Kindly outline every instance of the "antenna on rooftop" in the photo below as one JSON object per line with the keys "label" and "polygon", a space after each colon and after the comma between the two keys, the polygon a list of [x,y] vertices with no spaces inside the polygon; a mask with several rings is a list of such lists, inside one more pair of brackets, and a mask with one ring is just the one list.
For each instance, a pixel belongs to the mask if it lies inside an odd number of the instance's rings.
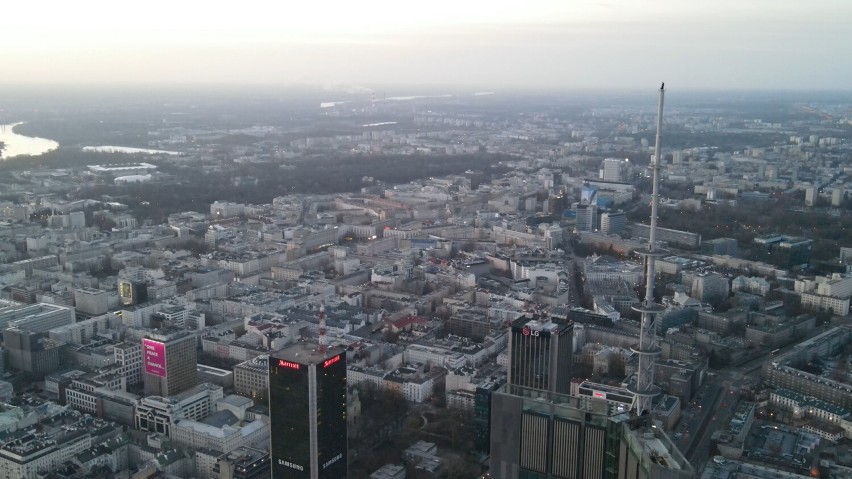
{"label": "antenna on rooftop", "polygon": [[319,310],[319,350],[324,353],[328,350],[326,339],[326,325],[325,308],[324,304],[321,304]]}
{"label": "antenna on rooftop", "polygon": [[642,313],[639,343],[630,347],[637,355],[639,360],[636,383],[630,388],[634,395],[634,409],[637,416],[650,414],[653,398],[660,393],[660,389],[654,384],[656,358],[661,352],[656,335],[656,316],[664,310],[661,305],[654,303],[655,262],[657,257],[664,256],[668,253],[656,246],[656,235],[658,214],[659,192],[659,172],[661,161],[661,138],[664,98],[664,83],[660,86],[657,119],[657,128],[654,155],[649,167],[652,171],[652,191],[650,229],[648,249],[636,252],[645,258],[645,297],[641,305],[632,309]]}

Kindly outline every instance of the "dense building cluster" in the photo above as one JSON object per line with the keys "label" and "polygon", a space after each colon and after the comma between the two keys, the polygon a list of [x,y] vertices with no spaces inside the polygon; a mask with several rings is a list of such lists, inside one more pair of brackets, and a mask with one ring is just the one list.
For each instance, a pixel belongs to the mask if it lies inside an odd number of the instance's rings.
{"label": "dense building cluster", "polygon": [[[735,211],[772,207],[838,222],[848,219],[849,124],[778,122],[683,108],[667,119],[676,135],[741,136],[757,142],[701,148],[680,140],[664,151],[662,214],[656,238],[669,252],[657,260],[654,295],[660,305],[655,383],[662,389],[647,417],[635,418],[640,307],[647,270],[636,253],[649,247],[647,172],[653,117],[648,108],[593,108],[576,117],[548,112],[507,116],[476,104],[468,114],[439,101],[428,108],[405,108],[390,102],[362,107],[325,106],[318,118],[336,123],[341,134],[315,134],[276,124],[223,129],[202,124],[151,124],[143,146],[154,149],[116,164],[101,162],[95,150],[84,166],[42,167],[0,176],[5,193],[0,203],[0,323],[3,337],[0,388],[0,476],[5,478],[56,477],[338,478],[473,477],[489,466],[491,477],[645,477],[756,477],[851,469],[843,442],[852,436],[852,391],[849,308],[852,297],[852,246],[774,224],[736,224]],[[401,156],[430,160],[478,155],[503,155],[489,167],[394,183],[364,173],[345,192],[304,194],[271,189],[265,202],[250,204],[225,193],[213,201],[169,204],[160,222],[145,214],[144,187],[187,189],[206,175],[230,174],[230,187],[252,189],[264,180],[245,171],[293,172],[320,157],[338,155],[340,163]]]}

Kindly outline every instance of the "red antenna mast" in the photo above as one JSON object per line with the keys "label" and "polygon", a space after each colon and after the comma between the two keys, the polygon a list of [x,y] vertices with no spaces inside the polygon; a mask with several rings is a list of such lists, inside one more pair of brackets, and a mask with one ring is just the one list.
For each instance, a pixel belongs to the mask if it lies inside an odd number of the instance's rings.
{"label": "red antenna mast", "polygon": [[325,310],[324,303],[320,305],[318,320],[319,318],[319,348],[322,353],[328,350],[326,339],[326,323]]}

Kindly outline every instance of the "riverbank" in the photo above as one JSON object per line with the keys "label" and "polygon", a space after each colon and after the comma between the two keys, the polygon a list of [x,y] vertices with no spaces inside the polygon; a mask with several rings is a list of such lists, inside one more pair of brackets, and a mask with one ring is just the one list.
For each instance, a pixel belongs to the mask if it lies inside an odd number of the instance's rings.
{"label": "riverbank", "polygon": [[25,122],[18,122],[16,123],[0,125],[0,146],[0,160],[5,160],[20,156],[37,156],[59,148],[59,143],[50,139],[20,135],[13,130]]}

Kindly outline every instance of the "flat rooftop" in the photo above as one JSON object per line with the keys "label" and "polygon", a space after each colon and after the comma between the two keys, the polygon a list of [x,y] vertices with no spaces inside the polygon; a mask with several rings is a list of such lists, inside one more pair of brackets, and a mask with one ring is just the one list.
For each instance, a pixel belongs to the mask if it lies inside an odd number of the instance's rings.
{"label": "flat rooftop", "polygon": [[282,349],[271,353],[271,358],[294,362],[305,365],[314,364],[318,364],[345,351],[342,347],[333,347],[324,352],[320,350],[319,344],[312,342],[300,342],[289,345]]}
{"label": "flat rooftop", "polygon": [[547,331],[552,333],[557,331],[560,327],[555,323],[548,321],[530,320],[524,325],[534,331]]}
{"label": "flat rooftop", "polygon": [[671,458],[668,448],[658,438],[648,439],[646,438],[644,442],[645,451],[652,459],[657,464],[668,468],[677,470],[681,469],[680,464]]}
{"label": "flat rooftop", "polygon": [[233,374],[233,371],[221,369],[206,365],[202,364],[197,364],[196,371],[216,376],[225,377],[229,375]]}

